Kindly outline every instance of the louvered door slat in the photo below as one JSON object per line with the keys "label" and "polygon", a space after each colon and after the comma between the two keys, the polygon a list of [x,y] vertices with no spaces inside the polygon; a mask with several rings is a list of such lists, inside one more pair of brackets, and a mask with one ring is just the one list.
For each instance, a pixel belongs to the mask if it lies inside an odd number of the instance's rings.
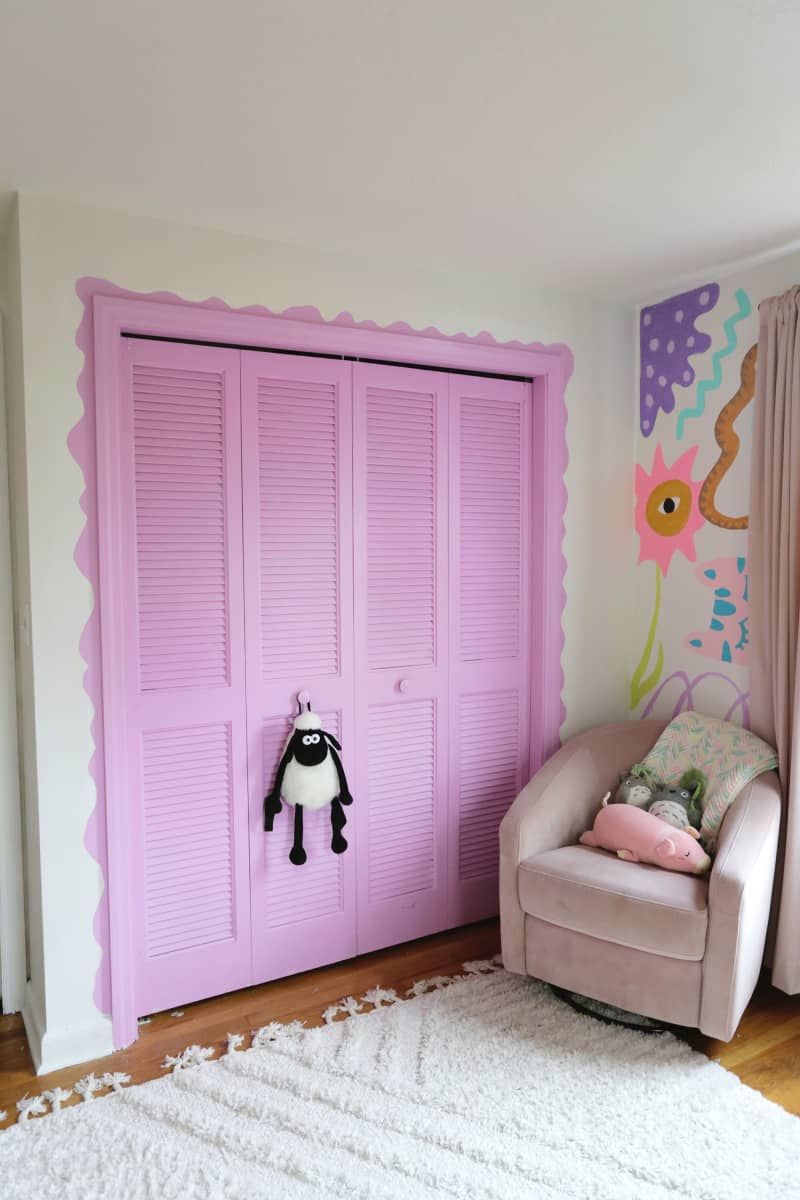
{"label": "louvered door slat", "polygon": [[[228,615],[226,597],[217,606],[211,632],[199,597],[210,582],[227,578],[226,526],[224,509],[225,459],[223,378],[218,371],[204,374],[205,396],[199,401],[180,369],[164,366],[158,375],[134,362],[131,367],[135,488],[138,632],[140,649],[138,661],[142,691],[229,684],[228,644]],[[218,516],[207,515],[203,521],[181,520],[173,514],[172,502],[178,480],[189,502],[200,484],[218,503]],[[172,619],[180,624],[181,637],[165,636],[160,613],[151,606],[156,592],[169,594]],[[175,398],[170,410],[158,409],[159,389]],[[187,573],[191,575],[192,590],[175,590]],[[208,418],[201,429],[193,425],[200,411]],[[145,513],[140,509],[145,486],[149,505]],[[159,522],[170,520],[170,532]]]}
{"label": "louvered door slat", "polygon": [[436,476],[436,421],[435,394],[401,392],[374,384],[366,389],[367,625],[369,668],[432,665],[436,655],[436,533],[434,525]]}
{"label": "louvered door slat", "polygon": [[[260,544],[262,569],[260,615],[263,678],[275,680],[293,672],[336,675],[339,670],[339,630],[337,466],[337,387],[334,381],[319,381],[313,389],[309,383],[302,415],[293,410],[293,395],[265,373],[257,379],[260,527]],[[291,588],[305,608],[280,603],[286,589]],[[307,440],[312,433],[317,441],[313,449]]]}
{"label": "louvered door slat", "polygon": [[436,728],[434,703],[428,700],[403,704],[403,723],[397,721],[397,706],[375,706],[370,710],[368,735],[369,807],[369,897],[372,902],[390,900],[433,886],[435,873],[435,816],[436,804],[435,749]]}
{"label": "louvered door slat", "polygon": [[250,980],[250,953],[247,845],[239,385],[239,355],[234,351],[125,339],[116,405],[103,418],[111,423],[120,459],[98,462],[101,497],[124,531],[125,552],[117,587],[103,601],[103,639],[108,651],[121,659],[122,694],[108,697],[111,727],[108,801],[129,814],[134,962],[138,1014],[195,1000]]}
{"label": "louvered door slat", "polygon": [[307,690],[328,731],[343,741],[345,765],[351,765],[356,742],[353,722],[351,368],[344,362],[255,353],[242,353],[243,505],[246,545],[246,584],[249,748],[251,769],[250,820],[254,979],[259,982],[355,954],[355,877],[356,831],[350,808],[345,835],[351,847],[342,857],[331,853],[330,808],[304,814],[306,862],[301,868],[290,863],[294,810],[285,804],[270,833],[263,832],[263,798],[274,779],[300,690]]}
{"label": "louvered door slat", "polygon": [[451,623],[451,735],[450,854],[451,909],[455,923],[477,920],[497,912],[498,828],[503,816],[528,777],[530,694],[530,537],[531,387],[524,383],[452,376],[450,381]]}
{"label": "louvered door slat", "polygon": [[361,805],[359,813],[359,951],[364,951],[439,930],[447,925],[446,860],[448,710],[447,706],[447,376],[409,369],[357,364],[354,370],[354,494],[356,574],[356,666],[358,725],[365,734],[358,776]]}
{"label": "louvered door slat", "polygon": [[461,696],[458,710],[461,777],[458,799],[458,859],[459,875],[462,880],[497,875],[497,834],[500,821],[520,789],[520,696],[518,690],[511,689],[500,692]]}
{"label": "louvered door slat", "polygon": [[[521,456],[523,411],[519,398],[499,399],[495,395],[479,396],[462,396],[459,413],[460,511],[459,539],[461,560],[460,599],[460,655],[463,662],[519,656],[522,633],[522,535]],[[493,479],[490,493],[482,485],[488,476]]]}

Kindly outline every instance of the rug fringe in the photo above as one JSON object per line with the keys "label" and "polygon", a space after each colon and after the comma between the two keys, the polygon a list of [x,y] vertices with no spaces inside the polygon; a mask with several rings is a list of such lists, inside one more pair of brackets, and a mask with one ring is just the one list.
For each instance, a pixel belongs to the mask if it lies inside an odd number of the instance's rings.
{"label": "rug fringe", "polygon": [[167,1055],[162,1065],[162,1069],[171,1069],[173,1074],[182,1070],[201,1065],[215,1056],[215,1050],[213,1046],[202,1047],[197,1044],[192,1044],[176,1055]]}
{"label": "rug fringe", "polygon": [[277,1021],[270,1022],[265,1026],[253,1031],[250,1048],[263,1048],[271,1043],[292,1038],[303,1032],[306,1023],[297,1019],[285,1024]]}
{"label": "rug fringe", "polygon": [[110,1087],[113,1092],[117,1093],[121,1092],[124,1085],[130,1084],[131,1080],[130,1074],[119,1072],[109,1072],[100,1076],[100,1083],[105,1087]]}
{"label": "rug fringe", "polygon": [[375,1008],[383,1007],[398,1001],[398,995],[394,989],[387,989],[379,986],[370,990],[361,998],[363,1002],[371,1004]]}
{"label": "rug fringe", "polygon": [[[464,981],[502,969],[502,956],[498,954],[489,959],[472,960],[462,963],[462,973],[449,976],[439,975],[418,980],[400,997],[395,989],[375,986],[359,997],[348,995],[326,1008],[322,1014],[323,1023],[330,1025],[339,1018],[348,1019],[445,988],[454,983]],[[214,1046],[190,1045],[176,1055],[167,1055],[161,1066],[173,1074],[191,1068],[201,1066],[212,1059],[240,1053],[247,1049],[263,1049],[298,1036],[305,1031],[305,1021],[294,1020],[286,1023],[273,1021],[251,1032],[249,1048],[244,1046],[248,1036],[241,1033],[228,1033],[226,1050],[217,1056]],[[70,1088],[56,1087],[37,1096],[25,1096],[17,1102],[18,1122],[26,1121],[35,1116],[46,1115],[51,1115],[62,1111],[62,1104],[76,1092],[86,1102],[92,1101],[99,1092],[110,1089],[111,1094],[119,1094],[132,1077],[124,1072],[108,1072],[97,1076],[92,1072],[82,1077]],[[149,1023],[151,1018],[139,1018],[139,1024]],[[8,1115],[0,1110],[0,1122]]]}
{"label": "rug fringe", "polygon": [[71,1097],[74,1093],[74,1088],[63,1088],[56,1086],[55,1088],[48,1090],[43,1093],[43,1098],[49,1102],[51,1107],[51,1112],[57,1112],[61,1111],[62,1103]]}
{"label": "rug fringe", "polygon": [[46,1103],[43,1096],[39,1095],[31,1097],[27,1095],[17,1102],[16,1107],[18,1111],[18,1123],[29,1120],[32,1115],[46,1114]]}
{"label": "rug fringe", "polygon": [[103,1082],[92,1073],[90,1073],[80,1079],[74,1086],[74,1091],[81,1096],[84,1102],[93,1100],[95,1092],[102,1090],[103,1086]]}

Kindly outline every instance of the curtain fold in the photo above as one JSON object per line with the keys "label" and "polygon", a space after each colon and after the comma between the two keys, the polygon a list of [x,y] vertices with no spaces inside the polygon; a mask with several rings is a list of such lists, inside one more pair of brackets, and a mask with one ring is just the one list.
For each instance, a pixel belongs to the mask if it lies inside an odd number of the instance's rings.
{"label": "curtain fold", "polygon": [[784,817],[775,894],[773,968],[773,984],[788,993],[800,993],[800,672],[798,663],[800,614],[800,286],[761,303],[753,431],[748,563],[751,612],[751,724],[754,731],[777,748],[784,801]]}

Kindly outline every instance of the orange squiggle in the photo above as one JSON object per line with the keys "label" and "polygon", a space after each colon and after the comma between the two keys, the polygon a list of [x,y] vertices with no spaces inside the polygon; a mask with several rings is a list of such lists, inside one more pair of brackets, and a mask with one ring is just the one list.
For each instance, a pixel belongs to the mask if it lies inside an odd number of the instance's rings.
{"label": "orange squiggle", "polygon": [[715,439],[721,450],[719,457],[705,479],[698,497],[698,506],[703,516],[711,523],[726,530],[748,529],[749,519],[747,515],[740,517],[728,517],[717,509],[715,501],[717,489],[737,457],[741,442],[733,427],[739,415],[754,396],[757,345],[753,345],[742,360],[739,389],[720,411],[714,429]]}

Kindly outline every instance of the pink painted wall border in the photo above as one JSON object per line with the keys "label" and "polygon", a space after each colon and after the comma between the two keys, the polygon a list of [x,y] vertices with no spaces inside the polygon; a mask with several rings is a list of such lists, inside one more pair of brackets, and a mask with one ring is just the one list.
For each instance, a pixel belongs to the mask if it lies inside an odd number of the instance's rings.
{"label": "pink painted wall border", "polygon": [[[75,562],[92,587],[94,603],[80,640],[80,652],[86,664],[84,687],[93,707],[91,733],[95,747],[88,767],[96,787],[97,801],[86,827],[84,846],[99,866],[105,886],[93,922],[93,932],[101,951],[93,998],[100,1012],[113,1015],[115,1046],[131,1040],[130,1014],[118,1020],[118,1002],[112,1002],[108,868],[101,648],[100,639],[95,369],[98,353],[95,337],[97,313],[107,330],[125,311],[138,314],[133,330],[281,348],[300,348],[323,353],[336,352],[449,367],[454,370],[483,370],[534,377],[534,442],[549,446],[538,477],[534,479],[534,557],[544,564],[543,573],[550,585],[538,594],[532,615],[533,627],[549,631],[533,695],[540,695],[532,721],[531,764],[532,772],[557,749],[566,712],[563,702],[563,613],[565,604],[563,538],[567,496],[565,477],[568,460],[565,390],[573,368],[573,356],[567,345],[497,341],[490,333],[447,335],[431,326],[419,331],[402,321],[382,327],[371,321],[358,321],[347,311],[328,321],[314,307],[293,307],[277,313],[258,305],[234,309],[217,297],[191,303],[170,292],[135,293],[98,278],[84,276],[75,285],[83,310],[75,340],[85,359],[77,384],[85,411],[68,436],[68,448],[84,476],[84,489],[80,501],[86,520],[74,552]],[[169,306],[169,331],[163,331],[164,306]],[[238,318],[236,337],[231,334],[231,317]],[[268,327],[273,336],[262,336]]]}

